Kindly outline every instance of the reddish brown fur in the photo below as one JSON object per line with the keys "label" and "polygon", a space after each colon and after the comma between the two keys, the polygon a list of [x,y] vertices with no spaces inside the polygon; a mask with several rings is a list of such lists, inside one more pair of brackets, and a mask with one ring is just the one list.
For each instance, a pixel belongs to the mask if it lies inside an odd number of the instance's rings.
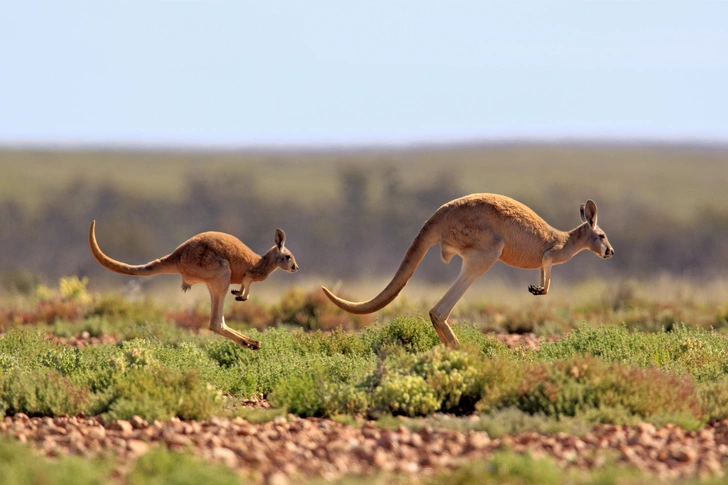
{"label": "reddish brown fur", "polygon": [[389,304],[402,290],[429,248],[440,242],[442,260],[448,264],[454,255],[459,255],[463,261],[460,275],[450,289],[430,312],[432,322],[442,342],[451,345],[457,345],[458,341],[447,322],[451,310],[470,285],[498,260],[512,266],[527,269],[541,269],[541,286],[530,285],[529,291],[535,295],[547,295],[550,283],[550,269],[553,264],[561,264],[583,249],[588,249],[606,258],[614,255],[603,231],[597,227],[597,206],[590,200],[581,207],[582,224],[568,233],[552,227],[527,206],[509,197],[493,194],[474,194],[451,201],[439,208],[426,222],[413,242],[389,285],[377,296],[365,302],[351,302],[339,298],[323,287],[324,292],[337,306],[352,313],[371,313]]}
{"label": "reddish brown fur", "polygon": [[254,349],[260,348],[260,343],[245,336],[225,325],[223,314],[224,299],[230,284],[241,284],[241,289],[232,291],[238,301],[244,301],[248,298],[250,283],[265,280],[270,273],[279,268],[295,273],[298,269],[294,256],[284,247],[285,233],[278,228],[275,235],[276,244],[262,257],[254,252],[237,238],[229,234],[218,232],[207,232],[196,235],[182,244],[170,254],[164,257],[143,265],[131,265],[117,261],[105,255],[98,246],[95,234],[95,221],[92,221],[89,233],[89,243],[92,253],[97,261],[106,268],[121,274],[141,276],[148,276],[165,273],[179,273],[183,279],[182,288],[184,292],[197,283],[205,283],[211,295],[211,306],[210,329],[244,346]]}

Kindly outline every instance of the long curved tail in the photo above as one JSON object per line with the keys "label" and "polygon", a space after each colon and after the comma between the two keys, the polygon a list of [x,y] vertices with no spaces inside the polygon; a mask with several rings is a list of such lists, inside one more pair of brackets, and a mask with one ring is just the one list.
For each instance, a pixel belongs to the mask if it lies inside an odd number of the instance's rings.
{"label": "long curved tail", "polygon": [[321,289],[333,303],[347,312],[355,314],[365,314],[372,313],[381,309],[393,301],[405,286],[431,246],[439,242],[440,236],[435,227],[436,225],[432,219],[427,221],[413,241],[392,280],[378,295],[368,301],[360,302],[351,302],[338,297],[325,287]]}
{"label": "long curved tail", "polygon": [[88,238],[91,251],[96,260],[103,266],[112,271],[126,275],[143,276],[150,276],[165,273],[167,274],[179,272],[175,263],[171,261],[168,256],[151,262],[144,265],[130,265],[113,259],[104,254],[99,247],[96,239],[95,230],[95,219],[91,224]]}

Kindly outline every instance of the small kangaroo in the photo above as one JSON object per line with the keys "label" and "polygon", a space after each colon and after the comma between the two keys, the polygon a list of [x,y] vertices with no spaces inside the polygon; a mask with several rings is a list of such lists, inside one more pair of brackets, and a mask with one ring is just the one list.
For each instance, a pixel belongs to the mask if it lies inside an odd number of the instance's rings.
{"label": "small kangaroo", "polygon": [[294,255],[284,246],[287,237],[282,229],[275,229],[275,245],[261,257],[232,235],[219,232],[204,232],[192,237],[168,255],[143,265],[131,265],[117,261],[105,255],[98,246],[95,233],[96,221],[92,221],[89,233],[89,245],[96,260],[103,266],[112,271],[123,274],[138,276],[150,276],[158,274],[174,274],[179,273],[182,277],[182,290],[187,292],[194,283],[206,283],[211,296],[210,329],[242,346],[255,350],[260,349],[260,343],[230,328],[225,324],[223,315],[224,299],[230,284],[241,284],[240,290],[231,290],[238,301],[244,301],[248,299],[251,283],[265,280],[269,274],[279,268],[291,273],[299,271]]}
{"label": "small kangaroo", "polygon": [[413,241],[392,280],[381,293],[368,301],[354,302],[341,299],[323,286],[323,291],[334,304],[351,313],[364,314],[378,311],[394,300],[406,284],[430,247],[440,242],[442,259],[447,265],[456,254],[463,258],[459,276],[442,298],[428,313],[442,343],[452,346],[460,344],[447,321],[453,308],[471,284],[499,260],[514,267],[541,270],[541,286],[530,285],[528,289],[533,295],[547,295],[550,285],[550,272],[552,265],[565,263],[580,251],[587,249],[606,259],[615,254],[605,234],[597,225],[597,205],[590,199],[580,207],[582,224],[568,232],[560,231],[552,227],[527,206],[506,196],[493,194],[473,194],[452,201],[442,206],[429,218]]}

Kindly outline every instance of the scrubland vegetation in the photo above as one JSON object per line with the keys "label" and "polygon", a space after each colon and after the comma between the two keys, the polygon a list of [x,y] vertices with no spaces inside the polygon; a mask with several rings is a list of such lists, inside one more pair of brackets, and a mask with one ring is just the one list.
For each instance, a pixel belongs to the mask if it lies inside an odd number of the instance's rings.
{"label": "scrubland vegetation", "polygon": [[[458,350],[441,347],[433,327],[422,315],[409,312],[384,318],[356,331],[343,330],[340,312],[314,295],[293,290],[274,306],[246,303],[253,315],[267,315],[266,328],[258,320],[258,329],[231,313],[227,320],[264,343],[261,351],[252,352],[205,331],[204,314],[182,313],[178,326],[164,307],[151,301],[133,303],[117,297],[88,294],[84,280],[62,277],[57,288],[38,287],[38,299],[24,310],[6,310],[2,316],[5,333],[0,341],[1,395],[2,410],[6,414],[48,415],[69,414],[105,415],[112,419],[127,419],[136,414],[146,419],[206,419],[216,415],[236,415],[235,399],[265,395],[275,407],[302,416],[338,416],[376,418],[387,415],[428,416],[439,411],[458,414],[501,411],[510,408],[555,419],[580,417],[590,422],[678,421],[689,427],[728,417],[728,340],[718,331],[725,316],[716,310],[712,329],[665,317],[659,309],[652,325],[632,321],[633,331],[625,320],[608,324],[596,323],[601,316],[615,311],[597,304],[591,321],[567,323],[559,339],[532,351],[511,349],[471,321],[454,326],[462,345]],[[113,335],[115,342],[75,348],[48,338],[77,336],[85,331],[91,336]],[[506,312],[502,324],[524,317]],[[326,332],[319,329],[330,321],[338,322]]]}
{"label": "scrubland vegetation", "polygon": [[[356,426],[373,419],[380,428],[477,430],[494,438],[523,432],[587,434],[596,423],[675,425],[692,432],[728,417],[728,305],[724,275],[728,267],[728,197],[722,187],[728,175],[728,151],[723,147],[533,144],[339,152],[176,153],[0,151],[0,416],[95,416],[108,423],[137,416],[147,420],[234,418],[263,423],[281,416],[321,417]],[[526,294],[524,281],[534,282],[537,275],[496,265],[483,279],[519,288],[522,298],[501,298],[505,292],[479,292],[474,287],[458,305],[451,320],[462,345],[456,349],[442,348],[426,313],[458,271],[458,264],[443,265],[431,250],[409,287],[439,285],[422,300],[404,295],[376,315],[352,316],[329,304],[317,284],[344,284],[340,292],[352,298],[369,297],[390,277],[423,221],[442,203],[471,192],[500,192],[525,202],[557,228],[568,229],[578,224],[578,204],[591,197],[599,203],[600,223],[616,249],[616,257],[606,262],[585,254],[554,270],[553,292],[540,300]],[[86,236],[90,220],[97,219],[99,244],[110,256],[135,264],[165,255],[194,233],[212,229],[234,233],[259,254],[271,246],[276,226],[285,229],[301,275],[277,275],[253,288],[251,301],[227,304],[225,322],[262,343],[261,351],[248,351],[208,331],[209,301],[167,299],[164,276],[132,291],[121,287],[128,279],[102,269],[87,252]],[[183,453],[154,448],[119,477],[114,456],[45,458],[6,438],[0,439],[0,482],[12,484],[42,483],[239,483],[246,480],[229,469]],[[424,477],[382,475],[345,479],[342,483],[478,484],[483,483],[645,483],[643,474],[611,463],[591,471],[563,468],[550,459],[502,451],[487,461]],[[509,347],[501,336],[534,333],[539,348]],[[242,405],[252,397],[271,404],[264,410]],[[721,477],[694,477],[701,484]]]}
{"label": "scrubland vegetation", "polygon": [[[491,437],[528,431],[586,434],[595,423],[634,424],[645,421],[661,426],[671,422],[692,431],[710,422],[728,418],[728,340],[722,332],[726,325],[726,307],[706,304],[680,309],[622,294],[624,301],[596,300],[567,319],[557,307],[532,308],[475,306],[464,310],[454,328],[462,344],[457,350],[441,346],[433,328],[416,304],[364,321],[341,313],[315,292],[292,289],[273,305],[253,301],[231,306],[226,321],[264,344],[260,351],[252,352],[206,331],[206,314],[192,307],[181,311],[154,300],[130,301],[115,295],[90,293],[85,280],[70,276],[51,286],[39,285],[30,296],[10,298],[0,315],[0,414],[24,413],[30,416],[88,415],[111,421],[139,416],[150,422],[178,417],[187,421],[239,416],[256,422],[291,413],[303,417],[320,416],[354,424],[375,418],[383,427],[404,425],[412,429],[430,426],[487,431]],[[557,483],[567,474],[547,459],[538,460],[499,453],[487,468],[466,467],[456,473],[457,484],[506,479],[530,483]],[[40,465],[56,483],[64,483],[81,467],[90,484],[109,473],[108,462],[85,467],[73,459],[41,463],[18,447],[5,443],[2,448],[12,474],[31,478]],[[237,479],[225,469],[202,467],[192,458],[166,470],[170,452],[158,451],[138,463],[138,469],[126,478],[129,483],[155,483],[154,479],[171,480],[187,466],[216,484]],[[490,331],[539,330],[538,322],[552,322],[538,349],[508,348]],[[574,483],[590,483],[598,478],[606,483],[632,483],[631,473],[603,470],[592,473],[570,471]],[[249,397],[266,398],[273,406],[267,410],[245,408],[238,403]],[[79,334],[98,339],[94,345],[69,345]],[[427,483],[452,483],[453,477],[435,477]],[[456,418],[479,414],[478,421]]]}

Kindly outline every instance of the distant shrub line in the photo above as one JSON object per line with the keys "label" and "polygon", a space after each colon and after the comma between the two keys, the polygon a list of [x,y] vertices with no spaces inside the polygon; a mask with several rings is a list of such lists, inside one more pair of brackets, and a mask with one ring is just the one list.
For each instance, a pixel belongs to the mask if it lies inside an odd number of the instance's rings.
{"label": "distant shrub line", "polygon": [[[669,330],[683,322],[690,322],[692,326],[722,330],[728,329],[728,307],[695,304],[690,302],[670,303],[643,300],[636,297],[634,283],[624,282],[616,287],[613,292],[574,308],[541,304],[510,306],[495,304],[459,304],[454,319],[463,322],[473,322],[484,332],[528,333],[534,332],[540,335],[560,335],[584,324],[596,325],[606,322],[625,323],[629,328],[652,332]],[[199,307],[171,308],[149,299],[132,301],[120,295],[90,293],[87,289],[88,280],[72,276],[60,278],[57,288],[38,284],[30,296],[16,298],[22,303],[0,308],[0,332],[19,325],[86,323],[93,319],[133,321],[139,324],[149,321],[165,321],[185,329],[198,330],[209,326],[209,307],[205,305]],[[285,291],[278,302],[267,304],[252,299],[244,304],[230,304],[225,314],[226,321],[240,323],[246,327],[261,330],[271,327],[300,328],[304,330],[362,329],[371,325],[376,319],[371,315],[352,315],[331,304],[320,289],[305,290],[295,287]],[[404,313],[426,312],[429,306],[419,303],[414,304],[401,297],[378,314],[386,320]]]}

